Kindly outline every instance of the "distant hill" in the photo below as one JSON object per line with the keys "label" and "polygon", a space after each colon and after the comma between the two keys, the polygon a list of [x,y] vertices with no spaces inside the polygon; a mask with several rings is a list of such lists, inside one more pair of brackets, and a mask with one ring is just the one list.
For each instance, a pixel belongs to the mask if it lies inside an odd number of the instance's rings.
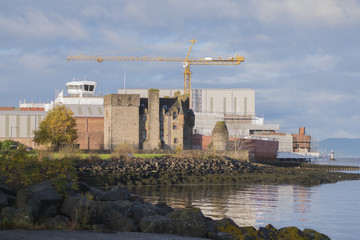
{"label": "distant hill", "polygon": [[321,152],[325,153],[324,154],[328,153],[329,154],[331,150],[334,150],[335,156],[336,157],[360,157],[360,138],[329,138],[319,142],[320,152]]}

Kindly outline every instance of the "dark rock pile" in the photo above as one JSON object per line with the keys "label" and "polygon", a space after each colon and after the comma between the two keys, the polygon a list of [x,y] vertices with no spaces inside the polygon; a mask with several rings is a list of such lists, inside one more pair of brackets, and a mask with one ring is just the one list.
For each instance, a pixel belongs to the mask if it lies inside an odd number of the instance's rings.
{"label": "dark rock pile", "polygon": [[256,229],[252,227],[238,227],[231,219],[213,220],[204,216],[198,208],[188,209],[180,209],[174,210],[165,203],[151,204],[128,192],[125,188],[117,187],[105,192],[99,190],[84,183],[80,183],[80,191],[68,190],[68,196],[63,198],[48,181],[22,189],[16,193],[4,186],[0,186],[0,223],[2,228],[38,226],[45,228],[72,229],[90,229],[104,231],[111,231],[134,232],[173,234],[214,239],[330,239],[326,236],[308,228],[302,231],[295,227],[277,229],[270,225]]}
{"label": "dark rock pile", "polygon": [[127,184],[170,184],[193,183],[217,183],[236,182],[240,173],[250,173],[259,170],[260,167],[251,163],[229,158],[220,157],[192,158],[181,158],[170,156],[164,156],[162,157],[155,157],[150,159],[132,158],[128,158],[105,160],[81,160],[76,162],[80,179],[95,185],[104,184],[112,185]]}

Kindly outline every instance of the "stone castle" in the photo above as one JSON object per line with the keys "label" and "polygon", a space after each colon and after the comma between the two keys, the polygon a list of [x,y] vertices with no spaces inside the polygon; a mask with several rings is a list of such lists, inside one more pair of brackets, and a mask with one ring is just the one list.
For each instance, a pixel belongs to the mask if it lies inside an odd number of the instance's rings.
{"label": "stone castle", "polygon": [[126,144],[132,146],[137,149],[151,150],[162,149],[191,149],[192,145],[192,129],[195,123],[195,115],[189,108],[188,99],[184,100],[180,96],[173,98],[159,98],[159,90],[151,88],[148,92],[148,98],[140,98],[140,94],[109,94],[104,97],[104,150],[113,150],[120,144]]}

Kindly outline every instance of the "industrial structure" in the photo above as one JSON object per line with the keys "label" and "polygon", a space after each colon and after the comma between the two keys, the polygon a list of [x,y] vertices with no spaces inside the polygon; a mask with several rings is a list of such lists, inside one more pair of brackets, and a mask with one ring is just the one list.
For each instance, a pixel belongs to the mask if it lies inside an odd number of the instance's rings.
{"label": "industrial structure", "polygon": [[212,141],[212,132],[217,121],[223,121],[226,125],[229,136],[229,144],[234,147],[246,147],[256,157],[265,158],[273,154],[275,148],[279,159],[288,158],[292,152],[291,157],[311,154],[311,135],[305,135],[305,128],[300,128],[298,134],[279,133],[279,124],[264,124],[264,119],[255,115],[255,91],[251,89],[191,89],[194,112],[189,109],[188,99],[183,97],[184,89],[119,89],[117,94],[111,94],[104,97],[95,95],[96,82],[84,80],[80,81],[74,80],[66,84],[67,92],[61,91],[51,103],[32,103],[20,102],[19,107],[13,108],[6,107],[0,108],[0,140],[11,139],[22,142],[30,147],[36,147],[33,142],[33,130],[38,129],[40,121],[46,116],[47,111],[57,104],[65,104],[73,113],[77,124],[78,136],[76,143],[80,149],[89,150],[112,150],[119,144],[125,143],[139,149],[173,149],[177,148],[190,149],[206,149]]}
{"label": "industrial structure", "polygon": [[192,98],[191,89],[191,73],[190,66],[193,65],[238,65],[242,62],[244,62],[244,58],[237,55],[235,57],[231,57],[227,59],[220,58],[213,59],[212,57],[196,58],[189,58],[192,48],[195,42],[198,42],[194,39],[190,40],[191,44],[190,48],[185,58],[177,57],[151,57],[145,56],[141,57],[127,56],[89,56],[83,55],[73,56],[69,56],[66,60],[95,60],[101,63],[104,61],[156,61],[165,62],[163,61],[170,62],[182,62],[184,69],[184,90],[183,95],[190,97],[190,109],[192,109],[192,105],[191,96]]}

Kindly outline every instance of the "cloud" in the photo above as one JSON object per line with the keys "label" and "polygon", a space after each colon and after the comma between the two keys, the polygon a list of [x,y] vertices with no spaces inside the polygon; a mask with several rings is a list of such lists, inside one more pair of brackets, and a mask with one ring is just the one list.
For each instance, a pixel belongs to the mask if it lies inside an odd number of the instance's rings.
{"label": "cloud", "polygon": [[358,1],[352,0],[345,1],[339,0],[300,0],[296,1],[290,0],[277,0],[273,1],[261,0],[254,0],[254,13],[257,19],[266,24],[272,24],[277,23],[283,25],[294,23],[300,25],[316,27],[321,26],[336,26],[354,24],[358,23],[360,20],[360,7]]}
{"label": "cloud", "polygon": [[30,39],[37,39],[41,41],[45,39],[54,39],[60,37],[74,41],[86,40],[89,36],[82,25],[79,20],[72,18],[65,18],[55,12],[50,12],[42,11],[37,8],[29,8],[20,14],[8,14],[7,16],[4,14],[0,15],[0,33],[8,38],[13,37],[18,40],[22,38],[24,42]]}
{"label": "cloud", "polygon": [[51,56],[35,54],[27,54],[20,56],[18,59],[19,67],[21,68],[25,68],[30,71],[34,73],[35,72],[38,74],[45,75],[49,74],[54,73],[56,72],[56,68],[55,66],[59,65],[60,62],[64,62],[65,59],[60,59],[60,57],[56,56]]}

